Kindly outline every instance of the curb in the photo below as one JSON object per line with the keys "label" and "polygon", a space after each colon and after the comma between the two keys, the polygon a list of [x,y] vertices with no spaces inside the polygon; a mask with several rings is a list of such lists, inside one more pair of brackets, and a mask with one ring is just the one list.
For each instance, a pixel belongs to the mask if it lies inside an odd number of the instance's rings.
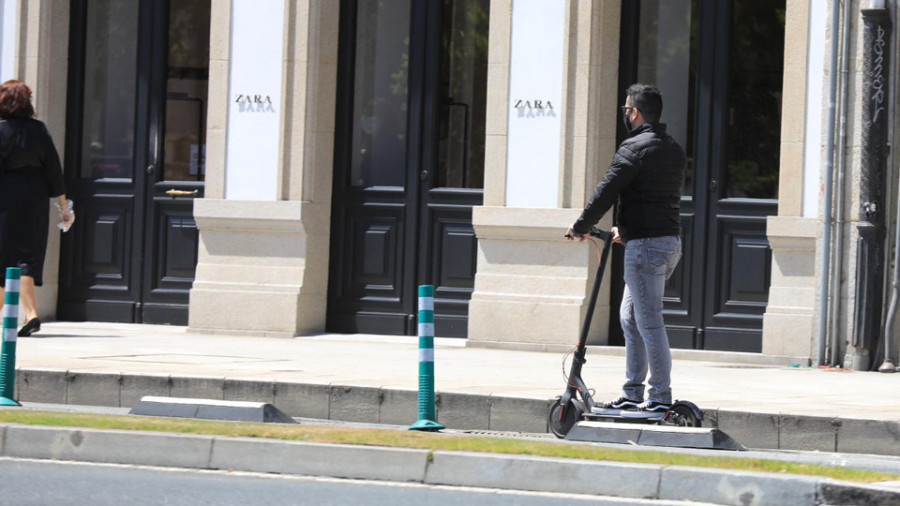
{"label": "curb", "polygon": [[526,491],[586,494],[641,499],[702,502],[725,505],[812,505],[832,504],[855,505],[900,505],[900,492],[822,478],[644,464],[617,463],[569,459],[348,445],[134,431],[47,427],[0,423],[0,456],[7,457],[254,472],[417,483],[435,485],[496,488]]}
{"label": "curb", "polygon": [[[17,400],[26,402],[123,407],[131,407],[145,395],[270,403],[292,417],[399,425],[408,425],[416,420],[418,394],[416,390],[407,390],[327,384],[312,384],[171,375],[95,373],[87,371],[19,368],[16,377]],[[812,451],[900,456],[900,422],[832,417],[818,417],[776,413],[744,412],[714,409],[705,411],[704,427],[720,429],[747,448],[777,450]],[[448,392],[436,392],[436,414],[441,424],[453,429],[540,433],[548,433],[547,418],[552,399],[521,398]]]}

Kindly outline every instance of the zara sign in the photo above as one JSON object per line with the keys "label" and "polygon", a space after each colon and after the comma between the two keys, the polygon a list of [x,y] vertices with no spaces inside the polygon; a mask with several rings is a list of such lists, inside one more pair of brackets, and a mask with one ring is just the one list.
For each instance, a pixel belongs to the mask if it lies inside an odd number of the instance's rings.
{"label": "zara sign", "polygon": [[517,110],[519,119],[520,118],[555,117],[555,111],[551,100],[545,100],[537,99],[533,100],[513,99],[513,108]]}
{"label": "zara sign", "polygon": [[280,115],[282,102],[283,37],[285,0],[267,0],[265,15],[260,15],[258,0],[231,0],[231,50],[230,55],[228,124],[227,128],[225,198],[243,200],[277,200],[281,145]]}
{"label": "zara sign", "polygon": [[508,207],[551,208],[558,207],[561,121],[555,106],[562,103],[563,69],[565,30],[565,19],[567,0],[514,0],[512,6],[512,33],[510,51],[509,94],[511,98],[508,117],[506,203]]}

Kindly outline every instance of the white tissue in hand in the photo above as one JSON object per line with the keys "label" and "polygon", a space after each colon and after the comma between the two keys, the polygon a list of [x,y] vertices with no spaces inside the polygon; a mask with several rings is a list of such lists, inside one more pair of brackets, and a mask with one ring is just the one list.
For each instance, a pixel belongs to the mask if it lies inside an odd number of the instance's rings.
{"label": "white tissue in hand", "polygon": [[74,222],[75,218],[74,208],[74,204],[72,200],[66,199],[66,204],[71,217],[67,220],[62,220],[62,210],[60,205],[58,201],[54,203],[60,211],[60,222],[56,225],[61,231],[66,232],[68,231]]}

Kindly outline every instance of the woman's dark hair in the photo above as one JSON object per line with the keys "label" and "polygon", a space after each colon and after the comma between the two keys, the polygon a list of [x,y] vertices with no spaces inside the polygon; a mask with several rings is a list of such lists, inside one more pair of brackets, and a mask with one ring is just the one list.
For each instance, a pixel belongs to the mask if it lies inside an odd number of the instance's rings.
{"label": "woman's dark hair", "polygon": [[632,105],[640,111],[644,119],[649,122],[658,122],[660,119],[663,105],[660,91],[655,86],[638,83],[630,86],[626,91],[626,96],[632,97]]}
{"label": "woman's dark hair", "polygon": [[31,101],[32,97],[32,91],[27,85],[20,81],[16,80],[9,80],[0,85],[0,118],[33,118],[35,115],[35,111]]}

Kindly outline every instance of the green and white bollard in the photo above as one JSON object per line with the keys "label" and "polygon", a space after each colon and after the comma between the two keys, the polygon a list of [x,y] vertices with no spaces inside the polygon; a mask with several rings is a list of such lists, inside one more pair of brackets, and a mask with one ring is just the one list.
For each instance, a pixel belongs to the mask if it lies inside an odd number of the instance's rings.
{"label": "green and white bollard", "polygon": [[435,421],[434,357],[434,289],[432,285],[419,285],[418,312],[419,360],[418,421],[409,427],[410,430],[421,430],[434,431],[446,428]]}
{"label": "green and white bollard", "polygon": [[0,349],[0,406],[19,406],[20,404],[14,400],[15,374],[15,359],[17,339],[19,291],[21,268],[6,268],[5,294],[2,315],[3,334],[2,349]]}

